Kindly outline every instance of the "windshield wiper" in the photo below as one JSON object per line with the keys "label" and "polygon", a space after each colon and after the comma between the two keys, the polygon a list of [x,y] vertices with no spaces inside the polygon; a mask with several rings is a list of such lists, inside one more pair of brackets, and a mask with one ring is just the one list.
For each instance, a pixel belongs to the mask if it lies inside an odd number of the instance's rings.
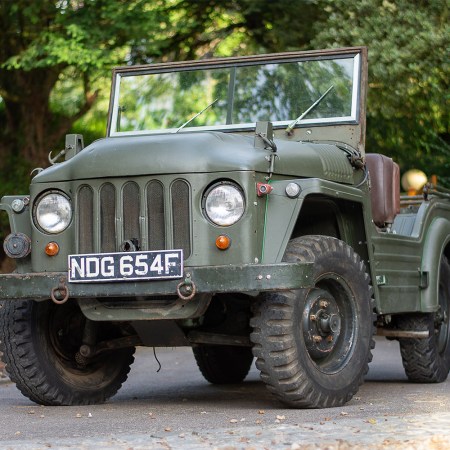
{"label": "windshield wiper", "polygon": [[187,121],[181,125],[178,129],[172,132],[172,133],[176,133],[178,132],[190,123],[205,111],[214,105],[219,99],[220,98],[216,98],[216,99],[199,112]]}
{"label": "windshield wiper", "polygon": [[292,131],[296,124],[301,120],[311,111],[319,104],[334,87],[334,85],[331,85],[325,93],[319,98],[305,111],[287,127],[285,131],[289,136],[292,135]]}

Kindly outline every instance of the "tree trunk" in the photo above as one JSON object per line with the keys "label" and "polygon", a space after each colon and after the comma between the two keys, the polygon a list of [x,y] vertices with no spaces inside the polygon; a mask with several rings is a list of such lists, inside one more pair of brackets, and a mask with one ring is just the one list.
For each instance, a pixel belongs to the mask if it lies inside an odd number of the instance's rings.
{"label": "tree trunk", "polygon": [[7,93],[4,97],[6,121],[6,127],[3,132],[2,145],[0,149],[5,156],[20,157],[33,165],[44,166],[48,165],[47,156],[64,134],[70,128],[71,122],[65,127],[61,127],[56,123],[54,115],[50,112],[49,105],[50,94],[58,78],[61,68],[55,69],[37,69],[29,71],[11,71],[1,73]]}

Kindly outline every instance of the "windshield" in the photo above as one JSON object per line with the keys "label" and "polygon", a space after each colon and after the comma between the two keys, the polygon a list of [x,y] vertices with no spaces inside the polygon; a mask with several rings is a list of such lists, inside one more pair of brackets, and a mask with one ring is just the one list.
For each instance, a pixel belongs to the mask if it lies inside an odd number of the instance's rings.
{"label": "windshield", "polygon": [[234,58],[228,63],[222,59],[219,67],[191,64],[184,68],[181,63],[172,68],[168,63],[159,72],[156,66],[135,71],[124,68],[115,74],[110,123],[110,135],[164,132],[178,132],[207,129],[243,129],[254,127],[257,121],[272,121],[275,127],[289,125],[316,102],[316,106],[308,111],[298,124],[356,123],[358,111],[360,55],[356,53],[340,56],[284,61],[278,61],[272,57],[265,61],[252,62],[249,58]]}

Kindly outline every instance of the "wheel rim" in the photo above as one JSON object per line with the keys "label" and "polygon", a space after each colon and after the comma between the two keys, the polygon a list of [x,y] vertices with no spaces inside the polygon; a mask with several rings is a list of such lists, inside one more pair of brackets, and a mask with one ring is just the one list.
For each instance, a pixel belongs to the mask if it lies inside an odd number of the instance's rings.
{"label": "wheel rim", "polygon": [[48,333],[50,340],[52,349],[60,364],[67,370],[75,371],[84,367],[78,365],[76,361],[76,355],[82,343],[82,338],[81,331],[84,327],[84,319],[80,313],[73,308],[57,308],[53,307],[49,317],[48,326]]}
{"label": "wheel rim", "polygon": [[303,340],[309,357],[318,370],[328,374],[338,372],[346,363],[354,349],[357,324],[355,317],[355,299],[347,283],[339,276],[329,274],[316,282],[316,286],[310,290],[307,296],[302,321]]}
{"label": "wheel rim", "polygon": [[[111,379],[117,374],[120,363],[115,367],[110,363],[108,354],[99,355],[87,361],[79,356],[79,349],[82,343],[82,331],[84,328],[85,319],[80,310],[74,304],[67,304],[63,305],[53,306],[49,313],[47,330],[50,346],[49,350],[52,354],[55,366],[59,367],[58,370],[59,375],[68,385],[72,385],[77,388],[91,389],[95,389],[99,390],[108,385]],[[105,372],[105,365],[108,365],[107,376]]]}

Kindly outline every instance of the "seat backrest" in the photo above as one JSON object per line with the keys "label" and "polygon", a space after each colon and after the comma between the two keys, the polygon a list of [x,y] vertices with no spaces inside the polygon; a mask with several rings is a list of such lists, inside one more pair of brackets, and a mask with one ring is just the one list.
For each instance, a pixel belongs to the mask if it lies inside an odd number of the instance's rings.
{"label": "seat backrest", "polygon": [[366,154],[365,157],[367,167],[369,172],[371,187],[371,200],[373,221],[379,228],[384,228],[392,224],[396,215],[400,210],[400,173],[399,166],[390,158],[381,154]]}

